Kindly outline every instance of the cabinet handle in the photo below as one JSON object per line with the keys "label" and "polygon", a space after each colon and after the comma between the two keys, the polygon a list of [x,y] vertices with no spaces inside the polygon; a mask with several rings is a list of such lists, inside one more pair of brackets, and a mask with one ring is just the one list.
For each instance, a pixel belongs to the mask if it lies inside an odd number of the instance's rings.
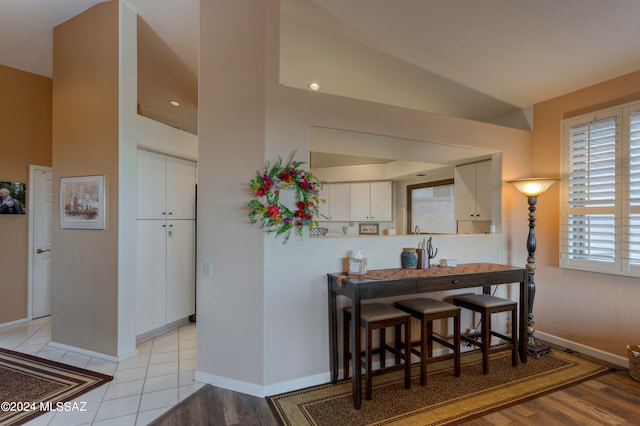
{"label": "cabinet handle", "polygon": [[162,215],[166,215],[166,212],[162,212]]}
{"label": "cabinet handle", "polygon": [[170,215],[172,215],[172,212],[167,213]]}
{"label": "cabinet handle", "polygon": [[37,249],[36,252],[38,254],[40,254],[45,252],[49,252],[52,250],[50,249],[44,249],[46,250],[41,249]]}

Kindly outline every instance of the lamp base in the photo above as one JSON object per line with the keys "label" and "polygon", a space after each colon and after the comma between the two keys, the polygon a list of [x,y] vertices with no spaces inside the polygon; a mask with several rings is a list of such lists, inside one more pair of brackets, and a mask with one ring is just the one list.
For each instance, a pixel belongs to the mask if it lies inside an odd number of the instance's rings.
{"label": "lamp base", "polygon": [[552,352],[552,349],[549,347],[536,341],[527,345],[527,349],[529,356],[534,357],[532,358],[539,359],[541,356],[553,353]]}

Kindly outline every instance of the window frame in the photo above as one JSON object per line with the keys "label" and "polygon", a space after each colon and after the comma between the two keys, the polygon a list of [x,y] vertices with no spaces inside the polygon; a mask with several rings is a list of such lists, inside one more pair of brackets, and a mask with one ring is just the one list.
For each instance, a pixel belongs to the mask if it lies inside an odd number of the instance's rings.
{"label": "window frame", "polygon": [[[640,276],[640,253],[633,254],[632,246],[634,237],[631,219],[640,221],[640,198],[635,198],[637,205],[631,207],[629,195],[631,190],[630,171],[635,168],[635,173],[640,173],[640,166],[634,166],[630,163],[634,154],[636,161],[640,160],[640,154],[631,153],[632,135],[630,124],[631,118],[634,114],[637,120],[640,116],[640,102],[637,101],[565,119],[561,123],[561,153],[562,175],[560,229],[560,255],[559,264],[561,268],[629,276]],[[615,123],[614,145],[615,149],[613,172],[614,176],[614,195],[612,205],[600,205],[596,202],[589,202],[589,194],[593,195],[596,191],[587,193],[584,203],[572,200],[570,192],[571,181],[570,176],[571,169],[570,158],[571,130],[581,126],[588,126],[608,118],[613,118]],[[613,215],[613,228],[610,234],[604,234],[605,238],[613,238],[613,252],[609,260],[596,260],[598,256],[590,254],[575,255],[570,248],[571,238],[572,233],[570,229],[570,216],[572,215]],[[593,229],[588,225],[584,225],[588,236],[585,240],[587,246],[591,247]],[[583,171],[589,176],[595,161],[589,161],[588,171]],[[636,150],[640,142],[640,135],[635,134]],[[587,142],[587,149],[591,150],[591,142]],[[588,191],[589,183],[583,184]],[[638,238],[634,243],[638,246]],[[571,204],[585,204],[576,206]],[[592,135],[589,131],[588,138]]]}
{"label": "window frame", "polygon": [[[407,234],[413,234],[412,209],[412,190],[438,186],[454,185],[454,181],[453,177],[448,179],[445,179],[408,185],[406,186],[407,208]],[[420,234],[426,234],[427,232],[424,232],[421,230]],[[440,233],[428,232],[430,234],[440,234]],[[442,235],[448,235],[448,233],[441,233]]]}

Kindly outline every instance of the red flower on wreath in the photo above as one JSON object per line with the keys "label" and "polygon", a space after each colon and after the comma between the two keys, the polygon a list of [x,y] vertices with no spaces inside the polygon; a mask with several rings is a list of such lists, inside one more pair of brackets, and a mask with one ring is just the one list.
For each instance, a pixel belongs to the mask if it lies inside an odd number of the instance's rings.
{"label": "red flower on wreath", "polygon": [[268,209],[268,215],[273,218],[275,219],[278,215],[280,210],[279,206],[275,205],[271,205]]}

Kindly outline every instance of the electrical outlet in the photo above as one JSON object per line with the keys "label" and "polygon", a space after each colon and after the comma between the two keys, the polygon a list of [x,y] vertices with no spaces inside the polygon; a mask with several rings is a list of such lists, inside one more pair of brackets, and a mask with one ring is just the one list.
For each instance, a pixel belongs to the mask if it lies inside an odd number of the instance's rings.
{"label": "electrical outlet", "polygon": [[211,262],[205,262],[203,265],[203,275],[207,277],[210,277],[212,272]]}

